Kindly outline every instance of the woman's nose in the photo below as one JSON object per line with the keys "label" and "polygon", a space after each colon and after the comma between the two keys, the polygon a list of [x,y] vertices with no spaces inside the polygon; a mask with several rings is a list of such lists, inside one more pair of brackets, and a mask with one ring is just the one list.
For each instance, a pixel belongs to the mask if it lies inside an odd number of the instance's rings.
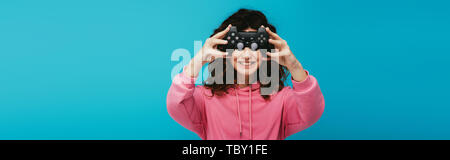
{"label": "woman's nose", "polygon": [[250,50],[247,46],[244,50],[244,51],[242,56],[247,57],[249,57],[251,54],[251,48]]}

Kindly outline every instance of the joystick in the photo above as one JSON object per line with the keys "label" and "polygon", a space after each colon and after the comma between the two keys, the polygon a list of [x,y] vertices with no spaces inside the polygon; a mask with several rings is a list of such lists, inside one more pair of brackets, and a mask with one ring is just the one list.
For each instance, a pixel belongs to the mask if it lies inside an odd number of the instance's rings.
{"label": "joystick", "polygon": [[238,32],[236,26],[232,26],[228,32],[223,39],[228,41],[228,44],[220,45],[217,46],[218,49],[222,51],[226,51],[228,49],[233,49],[242,50],[247,47],[254,51],[261,49],[266,49],[266,51],[269,51],[274,48],[274,46],[268,42],[269,38],[269,36],[264,27],[262,27],[258,28],[258,31],[254,32]]}

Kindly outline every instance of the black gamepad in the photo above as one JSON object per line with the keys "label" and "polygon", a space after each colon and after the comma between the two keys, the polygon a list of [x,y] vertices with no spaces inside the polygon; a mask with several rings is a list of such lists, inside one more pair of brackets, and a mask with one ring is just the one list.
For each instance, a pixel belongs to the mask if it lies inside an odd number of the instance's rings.
{"label": "black gamepad", "polygon": [[269,36],[264,27],[260,27],[257,32],[238,32],[236,27],[234,26],[233,25],[223,39],[228,41],[228,43],[224,45],[218,45],[217,48],[222,51],[226,51],[228,49],[236,49],[241,50],[247,47],[254,51],[260,49],[266,49],[266,51],[269,51],[274,48],[272,44],[269,43]]}

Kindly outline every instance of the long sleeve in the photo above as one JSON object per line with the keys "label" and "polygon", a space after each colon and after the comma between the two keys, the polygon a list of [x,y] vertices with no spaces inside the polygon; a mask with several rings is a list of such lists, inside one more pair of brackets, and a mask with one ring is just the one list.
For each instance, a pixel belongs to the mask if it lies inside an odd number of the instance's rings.
{"label": "long sleeve", "polygon": [[202,139],[206,139],[205,128],[205,124],[204,105],[204,101],[201,89],[199,86],[195,87],[195,78],[187,77],[184,73],[180,73],[173,78],[172,84],[168,92],[166,101],[167,105],[167,109],[169,114],[173,119],[184,127],[194,132],[199,135]]}
{"label": "long sleeve", "polygon": [[307,78],[300,82],[291,79],[293,85],[293,89],[289,88],[284,98],[283,127],[283,134],[284,138],[303,130],[309,127],[319,120],[324,110],[325,103],[324,98],[317,81],[316,78],[311,75],[307,71],[308,75]]}

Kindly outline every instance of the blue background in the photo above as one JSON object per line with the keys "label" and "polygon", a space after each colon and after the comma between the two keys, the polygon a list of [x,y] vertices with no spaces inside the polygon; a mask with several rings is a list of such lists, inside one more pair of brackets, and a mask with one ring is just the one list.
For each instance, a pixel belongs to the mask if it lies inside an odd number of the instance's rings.
{"label": "blue background", "polygon": [[74,1],[0,1],[0,139],[199,139],[195,134],[185,129],[170,118],[166,110],[165,100],[167,91],[171,83],[170,72],[178,62],[169,61],[172,51],[179,48],[188,49],[193,55],[193,41],[206,39],[225,18],[241,7],[262,10],[277,28],[280,34],[288,43],[296,56],[311,73],[318,78],[326,103],[326,109],[321,119],[313,126],[287,139],[450,139],[449,67],[450,55],[450,5],[448,1],[390,0],[364,1],[357,0],[263,1],[175,1],[169,0],[154,2],[141,0],[107,1],[78,0]]}

